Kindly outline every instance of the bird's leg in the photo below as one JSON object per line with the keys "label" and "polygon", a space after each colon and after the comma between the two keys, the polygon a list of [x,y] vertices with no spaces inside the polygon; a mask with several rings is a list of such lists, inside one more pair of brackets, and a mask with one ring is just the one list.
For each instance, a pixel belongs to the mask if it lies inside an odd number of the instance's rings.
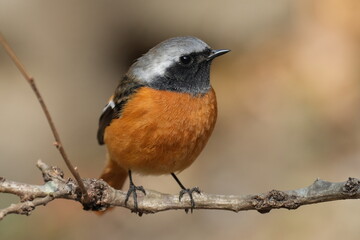
{"label": "bird's leg", "polygon": [[127,203],[131,194],[133,196],[134,204],[134,209],[132,209],[132,212],[140,213],[139,214],[140,217],[142,214],[138,209],[137,195],[136,191],[140,191],[144,193],[146,196],[146,193],[143,187],[144,186],[135,186],[135,184],[133,183],[131,170],[128,171],[130,183],[128,192],[127,193],[125,201],[125,206],[127,206]]}
{"label": "bird's leg", "polygon": [[[198,187],[190,188],[192,189],[186,188],[184,186],[177,177],[174,173],[171,173],[172,177],[174,178],[181,188],[182,189],[179,194],[179,200],[180,202],[184,194],[188,194],[190,198],[191,206],[191,213],[192,213],[195,206],[195,202],[192,194],[195,192],[199,194],[201,194],[201,192],[199,188]],[[188,213],[188,209],[185,209],[185,212]]]}

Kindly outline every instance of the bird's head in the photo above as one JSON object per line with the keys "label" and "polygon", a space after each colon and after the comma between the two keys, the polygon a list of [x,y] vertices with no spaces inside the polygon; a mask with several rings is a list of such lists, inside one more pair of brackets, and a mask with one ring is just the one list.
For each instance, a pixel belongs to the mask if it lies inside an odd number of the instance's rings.
{"label": "bird's head", "polygon": [[203,94],[209,91],[210,87],[210,66],[213,59],[230,51],[228,50],[213,50],[204,42],[196,37],[178,37],[165,40],[154,47],[136,61],[130,68],[127,75],[140,83],[155,89],[188,93],[195,95]]}

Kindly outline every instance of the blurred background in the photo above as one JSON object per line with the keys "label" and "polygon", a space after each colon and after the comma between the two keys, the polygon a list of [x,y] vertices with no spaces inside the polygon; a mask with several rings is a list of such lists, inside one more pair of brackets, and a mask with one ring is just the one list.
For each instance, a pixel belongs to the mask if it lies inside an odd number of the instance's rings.
{"label": "blurred background", "polygon": [[[273,189],[286,190],[304,187],[312,183],[317,177],[331,181],[345,181],[349,176],[358,177],[360,168],[360,67],[360,2],[356,0],[298,0],[160,1],[97,1],[93,0],[59,1],[34,0],[30,1],[0,0],[0,29],[27,69],[35,78],[52,114],[70,158],[84,177],[98,177],[104,165],[105,147],[97,145],[96,134],[99,115],[122,75],[133,61],[157,43],[170,37],[185,35],[197,36],[214,48],[227,48],[233,51],[213,62],[211,79],[218,97],[219,117],[213,136],[198,160],[178,176],[186,186],[199,186],[204,192],[223,194],[248,194],[265,192]],[[140,217],[121,207],[102,217],[83,211],[79,204],[71,201],[58,200],[37,209],[29,217],[14,215],[6,217],[0,224],[0,239],[185,239],[360,239],[359,219],[360,205],[356,200],[339,201],[302,207],[294,211],[276,210],[264,215],[254,211],[236,213],[199,210],[187,215],[182,211],[171,211]],[[0,48],[0,176],[22,182],[42,184],[41,173],[34,167],[37,159],[62,168],[70,176],[58,152],[52,145],[53,139],[47,123],[33,92],[3,50]],[[135,176],[135,183],[163,192],[177,194],[180,188],[169,176],[152,177]],[[0,209],[19,199],[3,193],[0,197]]]}

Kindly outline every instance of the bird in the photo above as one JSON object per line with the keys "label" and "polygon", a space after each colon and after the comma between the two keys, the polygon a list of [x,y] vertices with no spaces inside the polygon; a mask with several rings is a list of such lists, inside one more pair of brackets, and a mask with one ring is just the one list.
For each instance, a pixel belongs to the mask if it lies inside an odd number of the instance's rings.
{"label": "bird", "polygon": [[135,186],[133,179],[133,172],[143,175],[161,175],[168,174],[172,176],[181,188],[179,195],[179,202],[185,193],[190,196],[191,212],[195,206],[193,193],[201,194],[198,187],[186,188],[176,175],[191,165],[202,151],[214,129],[217,117],[217,102],[215,92],[210,83],[210,66],[214,59],[230,51],[226,49],[213,50],[208,44],[198,38],[191,36],[182,36],[168,39],[158,44],[135,61],[120,81],[115,91],[104,108],[100,117],[97,138],[100,145],[105,144],[107,149],[107,160],[106,165],[100,177],[112,187],[121,190],[128,176],[130,181],[125,201],[126,206],[129,198],[133,197],[134,203],[132,211],[142,214],[138,207],[137,192],[141,192],[146,195],[145,189],[141,186]]}

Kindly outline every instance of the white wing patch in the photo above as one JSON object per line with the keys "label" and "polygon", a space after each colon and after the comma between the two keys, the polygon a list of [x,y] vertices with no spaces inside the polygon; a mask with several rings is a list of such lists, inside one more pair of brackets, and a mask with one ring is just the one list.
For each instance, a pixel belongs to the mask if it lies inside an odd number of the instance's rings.
{"label": "white wing patch", "polygon": [[109,107],[113,109],[115,108],[115,104],[112,100],[104,107],[103,112],[107,111],[105,110],[109,108]]}

